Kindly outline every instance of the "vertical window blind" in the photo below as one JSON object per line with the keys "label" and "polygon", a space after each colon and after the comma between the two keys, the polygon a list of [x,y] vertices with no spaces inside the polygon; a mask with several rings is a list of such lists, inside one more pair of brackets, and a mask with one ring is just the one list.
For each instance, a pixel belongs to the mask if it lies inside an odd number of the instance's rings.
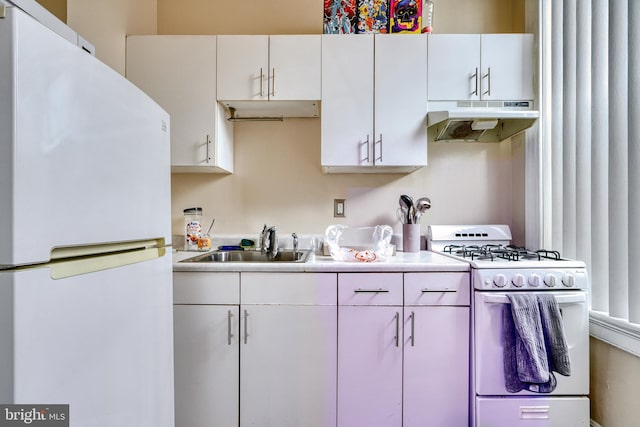
{"label": "vertical window blind", "polygon": [[[551,74],[541,92],[551,98],[550,110],[542,118],[551,122],[549,140],[543,142],[550,152],[545,169],[550,172],[550,224],[544,226],[551,231],[549,245],[559,249],[565,257],[583,260],[587,263],[591,279],[592,322],[635,338],[640,348],[640,27],[640,0],[544,0],[542,6],[543,35],[541,46],[542,68]],[[547,60],[551,66],[543,66]]]}

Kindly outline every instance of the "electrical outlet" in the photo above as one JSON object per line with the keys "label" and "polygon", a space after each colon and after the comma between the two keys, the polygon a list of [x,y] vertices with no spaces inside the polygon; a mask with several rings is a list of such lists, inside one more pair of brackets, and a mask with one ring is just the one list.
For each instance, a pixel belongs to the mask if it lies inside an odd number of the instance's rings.
{"label": "electrical outlet", "polygon": [[338,217],[342,218],[345,217],[345,199],[334,199],[334,217]]}

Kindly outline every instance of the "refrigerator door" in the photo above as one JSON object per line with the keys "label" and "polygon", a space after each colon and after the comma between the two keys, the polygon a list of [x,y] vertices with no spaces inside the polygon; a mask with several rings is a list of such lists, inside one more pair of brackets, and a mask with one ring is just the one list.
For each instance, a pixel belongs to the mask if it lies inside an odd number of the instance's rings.
{"label": "refrigerator door", "polygon": [[0,109],[0,267],[48,262],[53,247],[163,238],[168,245],[171,236],[169,115],[135,86],[106,65],[45,27],[16,8],[9,7],[5,18],[0,21]]}
{"label": "refrigerator door", "polygon": [[0,402],[30,404],[70,404],[70,427],[170,427],[174,426],[171,254],[158,258],[107,270],[54,280],[50,276],[50,268],[44,267],[0,272],[0,398]]}

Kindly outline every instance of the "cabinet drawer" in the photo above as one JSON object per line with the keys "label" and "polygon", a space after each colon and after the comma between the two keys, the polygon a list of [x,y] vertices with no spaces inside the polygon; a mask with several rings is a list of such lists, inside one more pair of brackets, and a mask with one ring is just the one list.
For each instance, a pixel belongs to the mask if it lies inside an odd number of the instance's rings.
{"label": "cabinet drawer", "polygon": [[468,306],[470,303],[470,277],[468,273],[405,273],[404,278],[405,305],[449,305]]}
{"label": "cabinet drawer", "polygon": [[174,304],[231,304],[235,305],[239,304],[240,298],[240,282],[239,273],[224,272],[218,273],[192,272],[173,272]]}
{"label": "cabinet drawer", "polygon": [[270,304],[293,305],[337,305],[337,273],[249,273],[241,273],[241,298],[242,304]]}
{"label": "cabinet drawer", "polygon": [[343,273],[338,275],[338,301],[339,305],[403,305],[403,280],[402,273]]}

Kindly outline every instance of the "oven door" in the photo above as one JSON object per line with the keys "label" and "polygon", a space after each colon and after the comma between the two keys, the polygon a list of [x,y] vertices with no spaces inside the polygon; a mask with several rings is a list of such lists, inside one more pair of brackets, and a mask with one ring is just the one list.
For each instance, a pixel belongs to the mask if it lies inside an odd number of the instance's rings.
{"label": "oven door", "polygon": [[[474,354],[475,386],[476,396],[494,396],[541,395],[530,391],[521,391],[517,393],[511,393],[506,390],[503,362],[503,327],[502,314],[504,305],[509,303],[506,293],[486,292],[475,292],[474,319]],[[589,341],[587,296],[585,291],[560,291],[552,292],[559,304],[562,316],[564,333],[568,344],[571,367],[571,376],[564,376],[554,372],[557,379],[557,387],[553,392],[544,395],[589,395]]]}

